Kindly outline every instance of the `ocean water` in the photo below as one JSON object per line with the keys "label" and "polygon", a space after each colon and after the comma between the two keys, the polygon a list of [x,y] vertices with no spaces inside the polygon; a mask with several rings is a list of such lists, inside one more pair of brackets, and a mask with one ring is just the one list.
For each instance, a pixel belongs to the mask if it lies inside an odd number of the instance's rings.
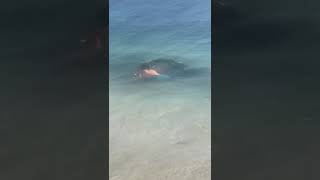
{"label": "ocean water", "polygon": [[167,1],[143,0],[124,0],[120,1],[111,0],[109,10],[110,33],[109,38],[109,113],[109,149],[109,171],[111,180],[133,180],[150,179],[181,180],[190,179],[205,180],[210,179],[211,157],[211,78],[210,74],[190,78],[153,82],[134,82],[133,74],[138,65],[146,61],[158,58],[172,58],[184,63],[193,68],[211,68],[211,36],[210,1],[182,0]]}

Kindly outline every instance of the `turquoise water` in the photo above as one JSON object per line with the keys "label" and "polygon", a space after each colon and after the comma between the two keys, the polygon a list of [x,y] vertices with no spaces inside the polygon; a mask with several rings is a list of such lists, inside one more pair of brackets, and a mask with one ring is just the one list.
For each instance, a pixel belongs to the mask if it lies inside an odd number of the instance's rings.
{"label": "turquoise water", "polygon": [[177,1],[133,0],[122,1],[110,0],[110,38],[109,42],[110,52],[109,68],[110,78],[109,84],[110,92],[109,96],[110,118],[109,126],[110,130],[110,179],[124,179],[128,180],[143,179],[195,179],[199,180],[210,179],[211,150],[210,145],[211,97],[210,93],[211,83],[210,74],[183,79],[149,82],[135,82],[133,78],[133,72],[140,63],[157,58],[173,58],[193,68],[203,67],[210,68],[211,62],[211,56],[210,1],[181,0]]}

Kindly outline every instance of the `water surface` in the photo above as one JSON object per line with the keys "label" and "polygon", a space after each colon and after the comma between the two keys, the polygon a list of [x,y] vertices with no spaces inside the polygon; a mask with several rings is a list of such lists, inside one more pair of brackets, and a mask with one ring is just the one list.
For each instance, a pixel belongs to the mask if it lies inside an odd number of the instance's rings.
{"label": "water surface", "polygon": [[131,180],[142,179],[199,179],[210,179],[211,148],[210,150],[211,98],[210,92],[211,85],[210,74],[184,79],[176,79],[167,81],[151,82],[134,82],[132,76],[135,69],[140,63],[157,58],[172,58],[194,68],[203,67],[210,68],[211,63],[210,6],[210,1],[146,1],[142,0],[128,1],[112,1],[110,3],[110,60],[109,77],[110,135],[110,169],[110,180],[125,179]]}

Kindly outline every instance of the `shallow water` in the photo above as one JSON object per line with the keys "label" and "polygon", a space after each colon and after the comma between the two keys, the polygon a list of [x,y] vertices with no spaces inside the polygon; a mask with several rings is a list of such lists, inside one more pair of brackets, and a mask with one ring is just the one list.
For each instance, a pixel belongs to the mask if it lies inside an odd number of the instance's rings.
{"label": "shallow water", "polygon": [[112,1],[110,3],[110,42],[109,94],[110,120],[109,124],[110,134],[109,144],[110,150],[110,179],[124,179],[128,180],[145,179],[173,179],[177,180],[184,179],[210,179],[211,149],[210,137],[211,129],[211,98],[210,91],[211,85],[210,74],[191,78],[152,82],[135,82],[132,75],[135,69],[139,64],[152,59],[166,57],[174,58],[192,67],[205,67],[210,68],[211,61],[210,42],[210,1],[164,1],[159,2],[138,0],[132,1]]}

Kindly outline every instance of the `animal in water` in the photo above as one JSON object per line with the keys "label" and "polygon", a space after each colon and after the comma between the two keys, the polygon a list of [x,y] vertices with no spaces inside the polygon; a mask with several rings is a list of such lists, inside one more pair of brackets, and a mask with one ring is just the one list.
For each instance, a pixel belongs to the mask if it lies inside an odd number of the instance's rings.
{"label": "animal in water", "polygon": [[156,79],[160,79],[183,78],[190,77],[209,72],[209,68],[189,68],[186,64],[179,62],[176,61],[172,59],[160,58],[143,63],[139,66],[134,74],[134,76],[139,80]]}

